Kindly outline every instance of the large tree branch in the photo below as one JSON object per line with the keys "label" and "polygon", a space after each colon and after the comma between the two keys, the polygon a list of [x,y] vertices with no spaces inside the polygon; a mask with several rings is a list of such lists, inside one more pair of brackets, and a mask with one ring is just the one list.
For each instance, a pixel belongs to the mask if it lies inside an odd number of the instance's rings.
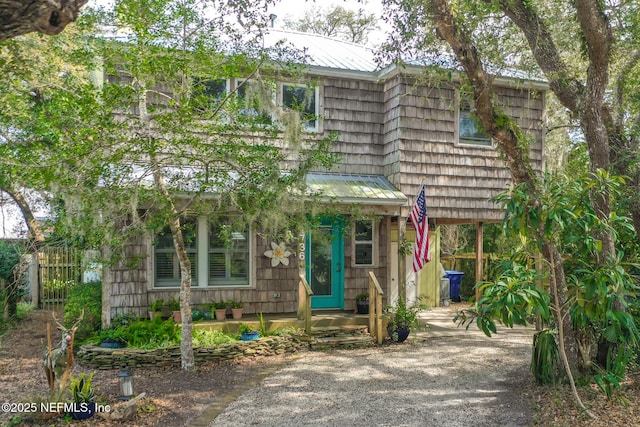
{"label": "large tree branch", "polygon": [[490,80],[482,65],[477,49],[467,34],[459,28],[450,10],[446,0],[432,0],[432,11],[438,35],[450,45],[474,89],[474,97],[476,113],[486,132],[496,139],[500,148],[504,153],[515,183],[535,183],[534,173],[531,167],[528,150],[523,148],[518,134],[519,130],[510,125],[498,126],[497,122],[504,123],[504,120],[496,120],[504,114],[495,104]]}
{"label": "large tree branch", "polygon": [[6,192],[14,201],[20,210],[33,240],[37,243],[44,242],[45,238],[41,228],[34,215],[28,202],[21,192],[12,186],[9,185],[2,188],[2,191]]}
{"label": "large tree branch", "polygon": [[[537,13],[532,4],[524,0],[499,0],[499,4],[502,10],[521,30],[525,36],[538,65],[544,73],[552,90],[563,105],[571,111],[576,112],[578,108],[580,96],[583,90],[583,84],[575,78],[568,68],[567,64],[563,61],[554,42],[550,32],[543,20]],[[492,0],[484,0],[488,3],[492,3]]]}
{"label": "large tree branch", "polygon": [[71,22],[76,20],[82,7],[86,4],[88,0],[0,0],[0,42],[20,35],[32,32],[38,32],[49,35],[54,35],[59,33]]}

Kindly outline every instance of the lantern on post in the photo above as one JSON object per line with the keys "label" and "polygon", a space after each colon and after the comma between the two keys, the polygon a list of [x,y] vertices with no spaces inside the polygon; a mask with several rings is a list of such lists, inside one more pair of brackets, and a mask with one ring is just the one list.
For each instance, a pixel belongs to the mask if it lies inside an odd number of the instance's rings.
{"label": "lantern on post", "polygon": [[119,400],[130,400],[134,394],[133,389],[133,375],[131,370],[127,367],[123,367],[123,368],[118,374],[120,388],[120,392],[121,396],[120,396]]}

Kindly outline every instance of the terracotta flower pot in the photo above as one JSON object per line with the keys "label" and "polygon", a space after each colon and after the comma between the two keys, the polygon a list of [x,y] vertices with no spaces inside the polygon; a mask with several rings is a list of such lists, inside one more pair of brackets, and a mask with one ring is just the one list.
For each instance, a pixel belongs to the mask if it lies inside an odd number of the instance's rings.
{"label": "terracotta flower pot", "polygon": [[221,309],[215,309],[215,318],[220,321],[225,320],[226,316],[226,313],[227,309],[225,308]]}
{"label": "terracotta flower pot", "polygon": [[243,308],[232,308],[231,310],[233,319],[237,320],[242,318],[243,312]]}

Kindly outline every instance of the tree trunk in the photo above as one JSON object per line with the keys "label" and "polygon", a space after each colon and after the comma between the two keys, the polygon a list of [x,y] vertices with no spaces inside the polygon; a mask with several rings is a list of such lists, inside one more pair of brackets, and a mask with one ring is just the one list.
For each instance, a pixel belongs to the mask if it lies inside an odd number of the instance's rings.
{"label": "tree trunk", "polygon": [[192,281],[191,272],[191,263],[188,257],[180,222],[179,214],[172,201],[170,195],[163,178],[156,158],[151,158],[154,180],[157,188],[166,199],[170,214],[169,224],[172,235],[174,245],[178,259],[181,273],[180,292],[181,330],[181,366],[184,371],[190,371],[194,366],[194,359],[192,337],[193,322],[191,308],[191,297],[190,290]]}
{"label": "tree trunk", "polygon": [[[530,209],[539,209],[541,205],[537,178],[534,174],[529,156],[529,147],[521,130],[514,120],[497,107],[493,88],[486,72],[483,68],[476,49],[469,36],[458,26],[446,0],[432,0],[432,13],[438,35],[449,44],[464,70],[474,89],[474,102],[477,116],[486,132],[492,136],[498,147],[503,153],[515,184],[525,183],[529,186],[531,203]],[[557,321],[567,326],[564,331],[563,340],[566,345],[569,368],[575,367],[578,360],[574,334],[570,319],[565,306],[567,288],[562,258],[554,244],[545,235],[541,225],[532,232],[541,243],[543,255],[553,270],[556,284],[557,298],[558,308],[555,312]]]}
{"label": "tree trunk", "polygon": [[76,20],[82,7],[86,4],[89,0],[59,0],[55,1],[47,0],[0,0],[0,42],[14,37],[32,32],[37,32],[49,35],[54,35],[62,32],[67,25]]}

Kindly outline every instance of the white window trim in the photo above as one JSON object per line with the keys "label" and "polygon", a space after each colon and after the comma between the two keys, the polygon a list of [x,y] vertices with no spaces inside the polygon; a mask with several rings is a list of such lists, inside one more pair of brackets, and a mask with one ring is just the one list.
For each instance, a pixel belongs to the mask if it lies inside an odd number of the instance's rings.
{"label": "white window trim", "polygon": [[456,91],[455,116],[455,136],[454,134],[455,145],[463,147],[471,147],[481,149],[495,149],[495,143],[493,138],[489,137],[490,145],[483,145],[470,143],[461,141],[460,136],[460,126],[461,106],[462,98],[461,94],[459,90]]}
{"label": "white window trim", "polygon": [[[242,85],[249,85],[253,82],[257,82],[259,80],[248,78],[233,78],[233,85],[232,89],[235,96],[239,96],[238,88]],[[277,94],[278,86],[276,83],[276,86],[272,88],[272,92],[271,97],[273,105],[277,105]],[[269,114],[271,118],[272,124],[276,122],[276,118],[271,111]],[[269,125],[262,124],[261,126],[271,126],[271,124]]]}
{"label": "white window trim", "polygon": [[[314,108],[315,122],[315,126],[309,126],[303,123],[303,130],[307,132],[314,133],[320,133],[320,113],[321,107],[320,94],[320,86],[316,85],[313,89],[315,98]],[[285,109],[283,92],[284,90],[284,86],[301,87],[307,89],[308,85],[298,83],[286,82],[279,82],[278,84],[277,103],[281,108]]]}
{"label": "white window trim", "polygon": [[[354,222],[352,232],[352,259],[351,266],[355,268],[369,268],[377,266],[378,262],[378,250],[376,250],[377,232],[377,221],[370,219],[365,220],[356,220],[359,221],[370,221],[372,225],[372,241],[356,241],[356,226]],[[360,264],[356,263],[356,244],[361,243],[368,243],[371,242],[371,249],[372,253],[371,256],[372,264]]]}
{"label": "white window trim", "polygon": [[[208,261],[209,249],[208,245],[209,229],[209,225],[208,218],[200,215],[197,219],[197,240],[196,245],[198,265],[193,285],[194,289],[247,289],[255,287],[255,281],[256,263],[254,262],[255,246],[254,232],[251,226],[248,227],[248,252],[249,265],[247,271],[247,284],[219,285],[209,283],[209,265]],[[148,266],[149,270],[149,290],[172,290],[180,288],[180,283],[170,286],[156,286],[155,269],[155,258],[154,233],[150,233],[148,238],[149,258]]]}

